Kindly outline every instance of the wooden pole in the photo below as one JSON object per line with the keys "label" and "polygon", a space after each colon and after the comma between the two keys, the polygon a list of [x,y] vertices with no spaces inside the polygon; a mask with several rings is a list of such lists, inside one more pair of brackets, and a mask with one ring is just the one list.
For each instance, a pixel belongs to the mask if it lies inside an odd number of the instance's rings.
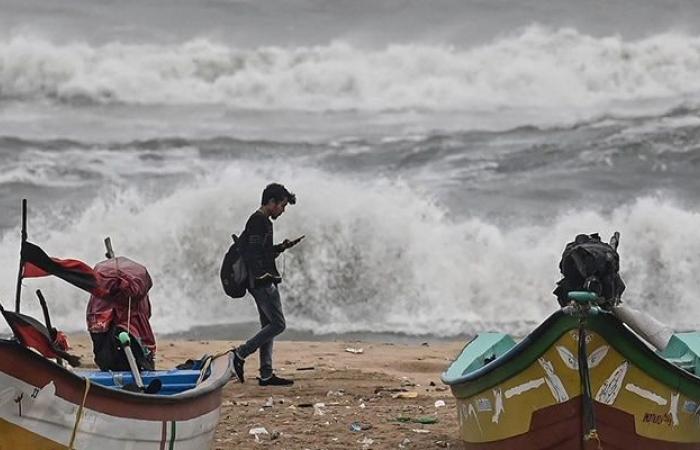
{"label": "wooden pole", "polygon": [[21,255],[21,251],[27,239],[27,199],[22,199],[22,217],[21,240],[20,259],[17,280],[16,289],[16,293],[15,312],[19,313],[20,311],[21,287],[23,275],[23,261]]}
{"label": "wooden pole", "polygon": [[111,259],[115,257],[114,251],[113,251],[111,243],[111,239],[110,237],[106,237],[104,241],[106,251],[106,255],[105,253],[106,258]]}
{"label": "wooden pole", "polygon": [[52,331],[53,329],[51,322],[47,304],[45,299],[40,289],[36,289],[36,294],[39,300],[42,311],[44,316],[45,324],[49,332],[52,336],[51,337],[53,340],[56,337]]}

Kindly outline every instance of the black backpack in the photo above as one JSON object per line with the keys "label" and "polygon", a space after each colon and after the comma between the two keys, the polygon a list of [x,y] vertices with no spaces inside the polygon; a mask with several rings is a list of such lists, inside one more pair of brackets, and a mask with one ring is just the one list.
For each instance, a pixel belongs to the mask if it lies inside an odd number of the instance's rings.
{"label": "black backpack", "polygon": [[224,292],[232,298],[242,298],[246,293],[246,289],[248,285],[248,273],[247,268],[241,255],[241,250],[240,245],[241,239],[234,234],[232,236],[234,242],[224,256],[220,272],[220,276]]}
{"label": "black backpack", "polygon": [[626,287],[619,274],[619,254],[613,245],[603,242],[598,234],[584,235],[586,234],[577,235],[574,241],[567,244],[562,256],[559,267],[564,278],[558,282],[556,288],[553,293],[557,296],[559,304],[563,306],[569,303],[568,296],[569,291],[591,290],[604,300],[608,306],[615,304],[622,294]]}

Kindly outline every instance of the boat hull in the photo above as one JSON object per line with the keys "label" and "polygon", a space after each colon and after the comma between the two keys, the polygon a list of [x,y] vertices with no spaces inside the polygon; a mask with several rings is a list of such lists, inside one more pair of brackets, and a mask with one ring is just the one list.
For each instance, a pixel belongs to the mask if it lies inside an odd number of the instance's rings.
{"label": "boat hull", "polygon": [[460,434],[468,449],[597,449],[599,442],[603,449],[700,449],[700,379],[662,359],[640,341],[615,318],[604,314],[586,321],[586,360],[590,381],[595,433],[584,439],[584,400],[578,358],[578,322],[558,312],[529,337],[498,359],[460,380],[447,379],[457,400]]}
{"label": "boat hull", "polygon": [[218,422],[224,378],[231,376],[227,356],[212,365],[212,375],[193,392],[182,395],[165,396],[138,394],[107,388],[91,383],[15,343],[0,340],[0,450],[37,449],[68,449],[76,428],[73,449],[168,449],[173,448],[199,450],[209,448]]}

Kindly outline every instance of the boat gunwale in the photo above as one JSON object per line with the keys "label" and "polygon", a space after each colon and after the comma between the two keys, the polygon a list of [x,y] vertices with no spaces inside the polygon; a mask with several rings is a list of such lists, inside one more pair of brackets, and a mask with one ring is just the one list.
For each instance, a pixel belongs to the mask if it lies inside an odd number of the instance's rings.
{"label": "boat gunwale", "polygon": [[[86,407],[97,412],[113,416],[143,420],[168,421],[180,421],[194,419],[210,412],[217,411],[221,408],[223,387],[231,378],[230,352],[221,356],[222,360],[215,371],[219,376],[203,383],[186,395],[152,395],[125,391],[103,386],[97,383],[90,383],[89,394],[85,403]],[[64,368],[16,342],[0,338],[0,372],[6,375],[36,388],[41,389],[53,382],[56,387],[55,395],[73,404],[81,404],[86,388],[86,379]]]}
{"label": "boat gunwale", "polygon": [[[447,370],[441,376],[443,383],[450,386],[455,396],[461,398],[468,397],[500,384],[530,366],[550,348],[564,333],[578,328],[578,318],[566,314],[559,310],[551,315],[539,326],[521,341],[498,358],[482,367],[459,377],[451,378],[446,376]],[[599,333],[609,344],[625,358],[640,368],[651,377],[695,399],[700,399],[700,378],[673,364],[655,352],[650,348],[611,313],[603,312],[586,317],[586,329]]]}

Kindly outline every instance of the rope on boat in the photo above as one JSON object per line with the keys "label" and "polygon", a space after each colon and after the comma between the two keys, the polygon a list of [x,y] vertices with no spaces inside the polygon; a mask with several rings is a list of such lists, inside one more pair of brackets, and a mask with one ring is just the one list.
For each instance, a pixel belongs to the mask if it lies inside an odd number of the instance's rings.
{"label": "rope on boat", "polygon": [[77,434],[78,427],[80,422],[82,418],[84,406],[91,386],[90,378],[85,378],[86,382],[85,389],[82,402],[79,407],[76,416],[76,418],[70,441],[68,446],[69,450],[74,450],[74,445]]}
{"label": "rope on boat", "polygon": [[601,442],[598,434],[596,429],[591,429],[590,432],[583,436],[585,441],[589,441],[595,439],[597,442],[597,449],[599,450],[603,450]]}
{"label": "rope on boat", "polygon": [[588,358],[586,346],[586,338],[585,319],[581,319],[579,324],[578,337],[578,352],[579,372],[581,384],[581,388],[583,399],[583,424],[584,428],[583,441],[589,441],[595,438],[598,450],[602,450],[601,442],[597,432],[596,425],[595,411],[593,402],[593,398],[591,390],[590,375],[588,364]]}

